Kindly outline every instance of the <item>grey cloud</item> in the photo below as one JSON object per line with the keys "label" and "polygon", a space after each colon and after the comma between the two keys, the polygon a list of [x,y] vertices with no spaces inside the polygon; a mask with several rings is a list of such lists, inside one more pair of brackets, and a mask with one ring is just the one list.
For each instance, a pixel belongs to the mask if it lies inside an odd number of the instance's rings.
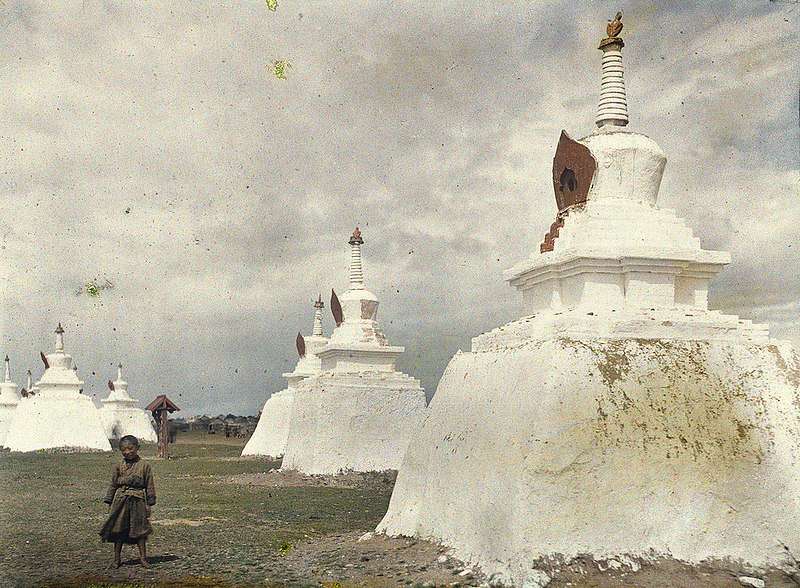
{"label": "grey cloud", "polygon": [[[382,299],[379,319],[391,342],[407,347],[402,369],[421,378],[430,395],[451,354],[476,335],[520,314],[520,296],[502,281],[502,269],[535,251],[555,212],[549,177],[552,155],[561,127],[578,137],[591,131],[599,78],[597,39],[614,11],[591,3],[496,2],[424,4],[365,2],[352,3],[284,2],[274,14],[259,3],[76,3],[72,6],[7,1],[0,24],[0,124],[3,256],[8,274],[3,336],[18,382],[29,365],[38,369],[37,351],[50,348],[54,324],[61,319],[87,389],[99,394],[117,362],[124,361],[133,392],[144,399],[157,393],[175,394],[187,412],[256,411],[295,363],[293,335],[311,330],[311,297],[346,289],[347,237],[357,223],[365,232],[364,262],[367,284]],[[797,15],[787,5],[743,3],[665,5],[638,3],[625,7],[627,76],[633,127],[657,139],[670,158],[660,201],[679,210],[707,246],[733,249],[735,263],[720,275],[712,297],[720,307],[775,318],[777,330],[794,323],[798,284],[775,268],[798,266],[792,224],[800,215],[792,172],[798,169],[796,70]],[[74,292],[95,277],[115,283],[95,299]],[[278,80],[269,70],[275,58],[291,62],[287,80]],[[760,35],[734,36],[755,27]],[[776,281],[765,295],[764,278]]]}

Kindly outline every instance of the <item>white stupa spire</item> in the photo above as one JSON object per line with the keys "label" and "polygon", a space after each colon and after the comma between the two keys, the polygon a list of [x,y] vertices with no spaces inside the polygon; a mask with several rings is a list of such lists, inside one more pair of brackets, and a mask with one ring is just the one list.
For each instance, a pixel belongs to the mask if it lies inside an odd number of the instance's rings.
{"label": "white stupa spire", "polygon": [[10,373],[9,360],[10,362],[8,355],[6,355],[5,358],[5,374],[4,381],[6,382],[10,382],[11,380]]}
{"label": "white stupa spire", "polygon": [[320,294],[318,300],[314,303],[315,311],[314,325],[313,329],[312,336],[319,337],[323,336],[322,319],[322,310],[325,306]]}
{"label": "white stupa spire", "polygon": [[30,369],[28,370],[27,371],[27,379],[26,390],[30,392],[32,388],[32,374]]}
{"label": "white stupa spire", "polygon": [[55,351],[58,353],[64,353],[64,337],[63,339],[64,330],[59,321],[59,323],[55,332],[56,334],[56,338]]}
{"label": "white stupa spire", "polygon": [[618,12],[614,20],[608,24],[607,31],[608,37],[602,40],[598,48],[603,51],[601,89],[596,121],[597,126],[601,128],[608,126],[625,126],[629,123],[626,95],[623,74],[622,50],[625,42],[618,36],[624,27],[621,21],[622,13]]}
{"label": "white stupa spire", "polygon": [[129,402],[133,406],[137,401],[131,398],[128,394],[127,389],[128,383],[123,379],[122,370],[122,365],[120,362],[117,367],[117,379],[109,384],[109,388],[112,390],[108,400],[101,400],[101,402],[105,402],[109,401],[114,402]]}
{"label": "white stupa spire", "polygon": [[364,290],[361,256],[361,246],[364,242],[361,236],[361,232],[357,226],[349,241],[351,248],[351,258],[349,275],[350,287],[351,290]]}

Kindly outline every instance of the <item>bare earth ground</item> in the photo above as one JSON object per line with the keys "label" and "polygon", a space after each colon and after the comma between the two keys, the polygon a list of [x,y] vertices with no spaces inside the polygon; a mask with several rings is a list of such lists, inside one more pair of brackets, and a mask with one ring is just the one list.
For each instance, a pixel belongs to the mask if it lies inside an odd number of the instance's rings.
{"label": "bare earth ground", "polygon": [[[380,587],[485,586],[488,579],[448,555],[447,549],[425,541],[369,535],[386,511],[394,480],[393,474],[348,474],[322,477],[274,471],[279,462],[238,457],[245,442],[213,435],[185,434],[171,447],[173,459],[165,462],[154,458],[154,447],[145,445],[142,455],[152,460],[158,496],[152,519],[155,531],[147,546],[152,568],[144,571],[137,564],[134,547],[127,547],[120,570],[111,569],[112,546],[101,543],[97,532],[107,512],[102,500],[113,463],[119,459],[119,454],[0,453],[0,588],[39,586],[79,588],[190,588],[274,586]],[[737,577],[747,574],[765,580],[768,587],[800,588],[800,574],[795,582],[786,572],[756,573],[725,562],[704,566],[688,566],[673,560],[645,563],[635,572],[625,561],[596,563],[585,557],[569,563],[541,562],[537,567],[550,575],[550,587],[640,587],[741,588]]]}

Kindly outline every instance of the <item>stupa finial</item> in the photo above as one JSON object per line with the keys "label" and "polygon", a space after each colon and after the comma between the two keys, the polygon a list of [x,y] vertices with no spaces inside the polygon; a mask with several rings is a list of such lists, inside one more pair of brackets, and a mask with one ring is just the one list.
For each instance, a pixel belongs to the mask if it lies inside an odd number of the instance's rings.
{"label": "stupa finial", "polygon": [[118,366],[118,373],[117,380],[120,381],[122,380],[122,367],[123,367],[121,363],[119,363]]}
{"label": "stupa finial", "polygon": [[351,245],[357,242],[359,244],[363,244],[363,238],[361,237],[361,233],[358,227],[356,227],[349,241]]}
{"label": "stupa finial", "polygon": [[321,337],[323,335],[322,324],[322,310],[325,306],[320,293],[318,300],[314,302],[315,312],[314,325],[312,335]]}
{"label": "stupa finial", "polygon": [[11,382],[10,373],[9,361],[9,357],[6,353],[5,358],[5,378],[4,376],[5,382]]}
{"label": "stupa finial", "polygon": [[361,236],[361,232],[357,226],[349,240],[351,247],[351,259],[349,275],[350,285],[350,290],[364,290],[361,256],[361,246],[364,242]]}
{"label": "stupa finial", "polygon": [[30,391],[32,386],[32,374],[30,369],[28,370],[27,371],[27,384],[26,388],[29,392]]}
{"label": "stupa finial", "polygon": [[606,29],[608,38],[613,38],[618,37],[624,26],[621,21],[622,17],[622,12],[618,12],[616,15],[614,20],[609,22]]}
{"label": "stupa finial", "polygon": [[622,13],[618,11],[614,20],[609,22],[606,29],[607,37],[601,41],[598,48],[603,51],[601,89],[596,119],[597,126],[601,128],[608,126],[625,126],[629,123],[626,96],[623,74],[622,51],[624,43],[619,35],[623,28]]}
{"label": "stupa finial", "polygon": [[55,332],[57,336],[56,339],[56,343],[55,348],[56,352],[63,353],[64,351],[64,340],[63,335],[65,331],[64,330],[60,322],[59,321],[57,328]]}

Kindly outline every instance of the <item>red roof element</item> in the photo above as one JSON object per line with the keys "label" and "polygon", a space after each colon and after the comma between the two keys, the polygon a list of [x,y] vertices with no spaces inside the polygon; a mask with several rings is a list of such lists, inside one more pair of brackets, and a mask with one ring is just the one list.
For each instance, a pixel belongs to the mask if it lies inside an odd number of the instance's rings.
{"label": "red roof element", "polygon": [[168,399],[166,395],[160,395],[146,407],[145,410],[152,411],[157,411],[166,410],[170,412],[176,411],[180,410],[172,401]]}

